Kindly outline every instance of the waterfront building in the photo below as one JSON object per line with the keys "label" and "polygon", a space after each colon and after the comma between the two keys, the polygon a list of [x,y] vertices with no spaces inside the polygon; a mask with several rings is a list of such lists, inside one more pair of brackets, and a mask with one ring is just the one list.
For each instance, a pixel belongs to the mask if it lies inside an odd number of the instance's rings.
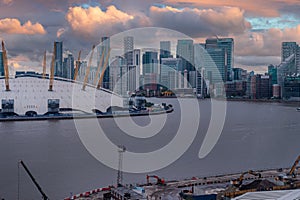
{"label": "waterfront building", "polygon": [[247,75],[247,70],[246,70],[239,68],[234,68],[232,69],[233,73],[233,80],[238,81],[242,81],[240,80],[246,81]]}
{"label": "waterfront building", "polygon": [[[37,74],[34,72],[29,72],[25,73],[18,73],[15,78],[10,78],[10,91],[0,93],[0,102],[8,102],[10,108],[9,112],[19,114],[17,115],[36,114],[43,115],[53,111],[54,110],[58,111],[61,108],[70,108],[84,112],[93,113],[93,108],[105,112],[109,106],[124,106],[124,103],[122,97],[110,91],[103,89],[95,90],[95,88],[88,85],[87,86],[85,91],[82,90],[82,84],[75,83],[71,80],[67,81],[58,77],[53,80],[53,90],[49,92],[49,79],[41,79],[42,75]],[[5,86],[5,79],[0,79],[0,85]],[[112,97],[113,99],[113,105],[112,104]],[[55,109],[53,107],[55,103]]]}
{"label": "waterfront building", "polygon": [[272,78],[268,75],[257,75],[256,78],[256,97],[257,99],[261,99],[265,98],[267,99],[272,97],[273,96],[272,91]]}
{"label": "waterfront building", "polygon": [[288,100],[300,100],[300,76],[288,76],[284,78],[283,86],[282,91],[282,98]]}
{"label": "waterfront building", "polygon": [[278,83],[277,78],[277,67],[276,67],[273,65],[269,65],[268,68],[268,76],[269,74],[272,78],[272,85],[277,84]]}
{"label": "waterfront building", "polygon": [[295,70],[296,72],[295,58],[295,54],[292,54],[282,62],[280,64],[277,68],[277,81],[281,88],[281,94],[284,95],[284,90],[283,92],[284,85],[284,81],[285,77],[290,76],[294,76],[296,75]]}

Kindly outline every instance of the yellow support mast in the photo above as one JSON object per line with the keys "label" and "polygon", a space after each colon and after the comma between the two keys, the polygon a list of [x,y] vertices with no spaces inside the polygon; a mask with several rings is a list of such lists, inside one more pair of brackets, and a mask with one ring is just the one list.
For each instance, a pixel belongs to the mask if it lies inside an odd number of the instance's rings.
{"label": "yellow support mast", "polygon": [[43,65],[43,71],[42,78],[45,79],[46,77],[46,51],[44,52]]}
{"label": "yellow support mast", "polygon": [[94,79],[94,84],[92,85],[96,85],[97,81],[100,71],[101,67],[103,63],[104,57],[104,53],[102,52],[101,58],[99,63],[97,69],[96,75]]}
{"label": "yellow support mast", "polygon": [[89,62],[87,67],[85,76],[83,85],[82,90],[85,90],[88,80],[89,75],[90,73],[90,69],[93,57],[95,46],[96,45],[93,45],[91,55],[89,59]]}
{"label": "yellow support mast", "polygon": [[75,69],[74,76],[73,80],[76,81],[78,75],[80,64],[81,50],[80,50],[78,55],[78,59],[76,63]]}
{"label": "yellow support mast", "polygon": [[10,91],[9,82],[9,69],[8,64],[7,53],[5,47],[4,42],[2,39],[2,43],[3,59],[4,68],[5,76],[5,81],[6,91]]}
{"label": "yellow support mast", "polygon": [[56,47],[56,43],[54,43],[54,50],[53,52],[51,64],[50,75],[49,87],[48,91],[53,91],[54,74],[55,63]]}
{"label": "yellow support mast", "polygon": [[109,49],[108,54],[106,56],[105,62],[102,70],[100,78],[97,85],[97,89],[100,89],[101,85],[103,81],[105,70],[107,69],[110,53],[111,49]]}

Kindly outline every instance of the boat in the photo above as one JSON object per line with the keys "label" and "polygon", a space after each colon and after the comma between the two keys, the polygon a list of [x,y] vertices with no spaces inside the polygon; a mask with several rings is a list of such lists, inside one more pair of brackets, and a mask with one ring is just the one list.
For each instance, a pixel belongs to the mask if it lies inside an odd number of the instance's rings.
{"label": "boat", "polygon": [[182,199],[187,200],[216,200],[217,198],[217,194],[195,194],[187,192],[183,192],[185,191],[179,193],[179,194]]}

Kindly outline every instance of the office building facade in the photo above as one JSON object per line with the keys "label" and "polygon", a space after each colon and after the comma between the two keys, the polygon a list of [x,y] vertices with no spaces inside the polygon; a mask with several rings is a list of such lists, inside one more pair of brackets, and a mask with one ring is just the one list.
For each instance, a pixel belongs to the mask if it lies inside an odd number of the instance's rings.
{"label": "office building facade", "polygon": [[194,49],[193,40],[188,39],[184,39],[182,40],[178,40],[177,44],[176,53],[176,57],[182,59],[182,66],[180,70],[183,72],[185,69],[189,71],[193,71],[194,69]]}
{"label": "office building facade", "polygon": [[55,59],[54,57],[55,62],[55,66],[54,75],[58,77],[63,77],[63,43],[62,41],[60,42],[54,42],[55,44],[55,50],[54,48],[55,54]]}
{"label": "office building facade", "polygon": [[[233,38],[211,38],[206,40],[205,47],[206,50],[214,55],[213,60],[214,62],[219,63],[215,65],[217,65],[221,75],[224,82],[233,80],[232,79],[232,70],[234,66],[234,42]],[[216,55],[218,50],[219,54],[220,55]],[[222,62],[222,66],[220,65]],[[219,60],[222,59],[223,61]]]}

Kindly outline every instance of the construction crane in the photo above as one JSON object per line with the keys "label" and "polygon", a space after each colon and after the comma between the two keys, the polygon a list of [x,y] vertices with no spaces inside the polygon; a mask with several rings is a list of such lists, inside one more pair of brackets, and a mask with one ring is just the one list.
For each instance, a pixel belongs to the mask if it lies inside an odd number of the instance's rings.
{"label": "construction crane", "polygon": [[42,189],[33,176],[25,164],[21,159],[19,162],[19,163],[25,170],[35,185],[41,194],[43,199],[44,200],[49,200],[49,199],[45,193],[44,193]]}
{"label": "construction crane", "polygon": [[147,185],[151,185],[150,180],[150,178],[155,178],[157,180],[156,185],[166,185],[165,180],[161,178],[157,177],[159,176],[153,175],[147,175],[146,177],[147,181]]}
{"label": "construction crane", "polygon": [[246,174],[250,174],[256,176],[258,176],[260,178],[262,177],[260,173],[254,172],[253,170],[249,170],[249,171],[242,173],[238,179],[232,181],[232,185],[237,186],[235,187],[240,187],[242,185],[244,178],[244,177]]}
{"label": "construction crane", "polygon": [[50,76],[49,87],[48,91],[53,91],[54,74],[55,62],[56,48],[56,44],[54,41],[54,49],[52,57],[50,72]]}
{"label": "construction crane", "polygon": [[77,59],[75,69],[74,76],[74,81],[76,81],[78,74],[80,65],[81,51],[79,51],[78,57],[78,61]]}
{"label": "construction crane", "polygon": [[295,161],[289,172],[286,174],[289,176],[296,176],[296,174],[294,173],[298,164],[300,160],[300,154],[297,159]]}
{"label": "construction crane", "polygon": [[94,52],[95,46],[96,45],[93,45],[91,55],[89,59],[88,65],[87,67],[85,76],[83,85],[82,90],[85,90],[88,80],[89,74],[90,74],[90,70],[92,62]]}
{"label": "construction crane", "polygon": [[111,50],[109,48],[108,54],[106,56],[105,62],[103,67],[102,70],[100,77],[100,78],[97,85],[97,89],[100,89],[102,82],[103,82],[104,74],[108,65],[108,64],[110,53]]}
{"label": "construction crane", "polygon": [[118,165],[117,183],[118,187],[122,185],[123,179],[123,170],[122,172],[123,168],[122,170],[123,160],[123,155],[126,150],[125,146],[119,146],[118,149],[119,156]]}
{"label": "construction crane", "polygon": [[43,65],[43,71],[42,78],[45,79],[46,77],[46,51],[44,52]]}
{"label": "construction crane", "polygon": [[9,82],[9,69],[8,65],[7,52],[5,48],[4,42],[2,39],[2,53],[3,51],[2,58],[4,66],[5,80],[6,91],[10,91]]}

